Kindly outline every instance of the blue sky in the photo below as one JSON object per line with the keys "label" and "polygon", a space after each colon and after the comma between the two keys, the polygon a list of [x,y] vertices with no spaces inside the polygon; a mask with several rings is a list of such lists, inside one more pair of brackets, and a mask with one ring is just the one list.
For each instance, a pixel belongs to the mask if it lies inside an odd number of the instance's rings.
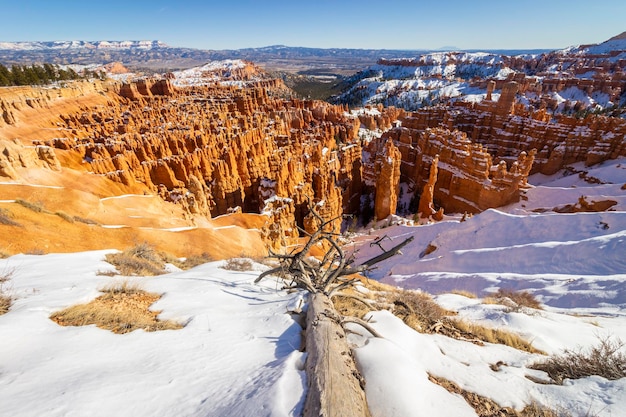
{"label": "blue sky", "polygon": [[605,0],[598,2],[571,0],[499,0],[428,0],[335,0],[302,1],[296,0],[269,0],[263,1],[241,0],[203,1],[167,0],[136,1],[102,0],[0,0],[2,15],[0,27],[0,41],[69,40],[160,40],[170,45],[206,49],[231,49],[282,44],[290,46],[390,49],[434,49],[445,46],[453,46],[463,49],[510,49],[561,48],[572,45],[601,42],[626,30],[626,0]]}

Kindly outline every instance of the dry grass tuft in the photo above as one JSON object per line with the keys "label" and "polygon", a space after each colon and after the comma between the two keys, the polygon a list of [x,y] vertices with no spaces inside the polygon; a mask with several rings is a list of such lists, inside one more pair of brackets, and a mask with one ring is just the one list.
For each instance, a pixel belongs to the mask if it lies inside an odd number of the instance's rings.
{"label": "dry grass tuft", "polygon": [[63,326],[81,326],[94,324],[98,327],[119,334],[127,333],[139,329],[147,331],[172,330],[183,328],[181,324],[168,320],[162,321],[157,318],[160,311],[152,311],[148,308],[160,298],[159,294],[145,292],[136,285],[125,282],[119,285],[107,287],[101,290],[104,294],[89,303],[76,305],[52,314],[50,319]]}
{"label": "dry grass tuft", "polygon": [[455,315],[455,313],[447,310],[438,305],[429,294],[416,291],[400,290],[389,292],[387,300],[394,306],[392,312],[399,317],[409,326],[418,331],[423,332],[430,333],[435,325],[443,320],[447,316]]}
{"label": "dry grass tuft", "polygon": [[443,387],[449,392],[462,396],[466,401],[475,411],[479,417],[573,417],[568,411],[558,411],[544,406],[534,401],[522,410],[518,411],[510,407],[502,407],[491,399],[463,389],[453,382],[444,378],[429,374],[429,380],[434,383]]}
{"label": "dry grass tuft", "polygon": [[532,294],[526,291],[516,291],[508,289],[500,289],[489,297],[485,298],[484,303],[487,304],[501,304],[511,308],[515,311],[517,311],[523,307],[526,307],[534,309],[542,309],[541,305]]}
{"label": "dry grass tuft", "polygon": [[388,309],[395,315],[403,320],[408,326],[421,333],[435,333],[481,345],[485,342],[506,345],[527,352],[544,354],[543,352],[533,347],[531,343],[523,339],[519,335],[503,330],[490,328],[452,318],[456,313],[443,308],[434,301],[430,295],[418,291],[406,290],[367,280],[361,280],[370,293],[364,295],[354,290],[344,290],[333,296],[333,302],[338,312],[345,316],[351,316],[361,318],[370,311],[378,309]]}
{"label": "dry grass tuft", "polygon": [[463,320],[449,320],[449,322],[454,328],[460,332],[462,336],[461,338],[474,338],[482,342],[505,345],[523,351],[532,353],[545,354],[542,351],[533,347],[531,343],[525,340],[515,333],[500,329],[487,327]]}
{"label": "dry grass tuft", "polygon": [[15,203],[20,205],[35,212],[40,213],[45,213],[47,212],[43,206],[44,205],[39,202],[31,202],[21,199],[17,199],[16,198]]}
{"label": "dry grass tuft", "polygon": [[106,254],[106,261],[112,264],[117,268],[121,275],[130,276],[134,275],[149,276],[160,275],[166,273],[165,269],[165,262],[152,246],[146,243],[143,243],[130,248],[120,253]]}
{"label": "dry grass tuft", "polygon": [[229,258],[221,268],[226,270],[243,272],[247,271],[251,271],[253,268],[253,263],[250,259],[246,258]]}
{"label": "dry grass tuft", "polygon": [[64,220],[70,223],[74,223],[74,218],[68,214],[62,211],[58,211],[54,213],[54,214],[58,216]]}
{"label": "dry grass tuft", "polygon": [[466,297],[467,298],[474,299],[478,298],[476,294],[466,290],[452,290],[451,293],[454,294]]}
{"label": "dry grass tuft", "polygon": [[600,340],[598,345],[590,348],[586,351],[581,348],[574,351],[566,349],[562,354],[553,356],[543,361],[532,364],[530,368],[543,371],[547,373],[554,383],[561,385],[564,379],[577,379],[589,376],[596,375],[603,377],[610,380],[615,380],[626,377],[626,350],[624,350],[624,343],[619,339],[614,341],[607,337]]}
{"label": "dry grass tuft", "polygon": [[0,208],[0,225],[23,227],[20,223],[14,220],[13,219],[13,215],[9,210],[2,208]]}
{"label": "dry grass tuft", "polygon": [[10,295],[11,289],[10,281],[13,275],[14,270],[10,269],[0,273],[0,316],[8,312],[12,304],[13,300],[13,296]]}
{"label": "dry grass tuft", "polygon": [[353,288],[346,288],[346,289],[334,295],[333,296],[332,300],[336,310],[344,316],[362,318],[369,312],[380,307],[376,305],[376,300],[372,298],[374,293],[363,294]]}
{"label": "dry grass tuft", "polygon": [[211,262],[215,260],[212,256],[205,252],[201,253],[203,254],[197,255],[192,255],[186,258],[180,265],[176,265],[183,269],[190,269],[196,266]]}
{"label": "dry grass tuft", "polygon": [[159,254],[165,262],[170,263],[181,269],[185,270],[190,269],[196,266],[211,262],[215,260],[212,256],[205,252],[199,255],[192,255],[187,257],[183,260],[170,254],[164,252],[160,252]]}

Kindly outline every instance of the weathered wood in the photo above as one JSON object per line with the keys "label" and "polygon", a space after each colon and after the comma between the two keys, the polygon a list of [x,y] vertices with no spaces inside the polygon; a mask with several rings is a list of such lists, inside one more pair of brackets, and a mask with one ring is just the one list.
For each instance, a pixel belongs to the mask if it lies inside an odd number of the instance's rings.
{"label": "weathered wood", "polygon": [[306,348],[307,354],[306,367],[308,391],[303,413],[303,417],[370,417],[363,388],[361,386],[361,380],[348,346],[344,330],[341,325],[342,318],[338,315],[329,298],[321,292],[310,294],[306,322]]}

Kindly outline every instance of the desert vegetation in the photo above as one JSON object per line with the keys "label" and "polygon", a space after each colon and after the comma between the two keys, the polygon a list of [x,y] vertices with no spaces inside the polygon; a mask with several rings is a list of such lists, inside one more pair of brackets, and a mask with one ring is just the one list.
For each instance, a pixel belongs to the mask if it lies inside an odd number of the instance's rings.
{"label": "desert vegetation", "polygon": [[253,263],[251,259],[245,258],[230,258],[223,264],[222,268],[227,270],[244,272],[247,271],[251,271],[253,268]]}
{"label": "desert vegetation", "polygon": [[603,377],[610,380],[614,380],[626,377],[626,351],[624,348],[624,343],[619,339],[613,339],[609,337],[600,338],[598,344],[587,349],[567,350],[560,354],[552,356],[542,361],[532,364],[531,368],[546,372],[554,383],[561,385],[565,379],[577,379],[595,375]]}
{"label": "desert vegetation", "polygon": [[[455,383],[442,377],[435,376],[429,374],[430,381],[443,387],[449,392],[462,396],[469,405],[472,406],[479,417],[492,417],[496,416],[501,417],[572,417],[572,414],[565,410],[557,410],[540,404],[534,401],[527,405],[521,410],[516,410],[510,407],[503,407],[489,398],[477,394],[461,388]],[[585,417],[592,417],[592,415],[588,415]]]}
{"label": "desert vegetation", "polygon": [[18,226],[22,227],[20,223],[13,219],[13,215],[9,210],[2,208],[0,208],[0,225],[13,226]]}
{"label": "desert vegetation", "polygon": [[362,294],[344,292],[333,298],[337,310],[343,314],[362,318],[368,312],[379,309],[387,309],[400,318],[410,327],[419,332],[431,334],[442,334],[456,339],[468,341],[477,344],[490,343],[507,345],[516,349],[533,353],[544,353],[534,347],[531,342],[512,332],[503,329],[487,327],[454,317],[457,313],[445,309],[438,305],[427,293],[387,286],[373,281],[364,281],[367,292]]}
{"label": "desert vegetation", "polygon": [[141,328],[146,331],[173,330],[182,328],[182,324],[167,320],[163,321],[157,318],[160,311],[153,311],[148,308],[162,296],[144,291],[139,286],[127,281],[100,289],[104,294],[89,303],[72,306],[52,314],[50,319],[63,326],[78,326],[93,325],[120,334],[127,333]]}
{"label": "desert vegetation", "polygon": [[14,272],[13,270],[7,270],[9,271],[0,272],[0,315],[7,313],[12,304],[13,300],[10,289],[10,281]]}
{"label": "desert vegetation", "polygon": [[140,243],[121,252],[108,254],[106,256],[106,261],[115,266],[121,275],[130,276],[151,276],[160,275],[166,273],[165,266],[165,262],[160,254],[150,245],[146,243]]}
{"label": "desert vegetation", "polygon": [[[205,252],[198,254],[193,254],[184,258],[179,258],[169,253],[159,251],[151,244],[144,242],[128,248],[121,252],[107,254],[105,260],[117,268],[119,274],[127,276],[152,276],[161,275],[167,273],[165,266],[169,263],[181,269],[186,270],[205,263],[211,262],[215,260],[211,255]],[[227,265],[232,265],[234,269],[236,263],[245,264],[246,259],[233,258],[235,259],[227,261]],[[100,272],[100,275],[115,275],[118,273]],[[251,261],[247,260],[250,264],[251,269]]]}
{"label": "desert vegetation", "polygon": [[484,303],[489,304],[501,304],[507,306],[513,311],[520,311],[524,308],[539,309],[543,309],[540,303],[529,291],[516,291],[509,289],[501,289],[484,299]]}

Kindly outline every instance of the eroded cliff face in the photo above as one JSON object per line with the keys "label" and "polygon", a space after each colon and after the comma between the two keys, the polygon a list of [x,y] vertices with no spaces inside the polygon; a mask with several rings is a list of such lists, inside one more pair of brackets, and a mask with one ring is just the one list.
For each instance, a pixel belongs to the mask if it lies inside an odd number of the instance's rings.
{"label": "eroded cliff face", "polygon": [[[296,244],[302,229],[311,233],[320,221],[307,209],[312,204],[323,219],[336,219],[331,227],[339,232],[342,214],[361,214],[365,195],[371,195],[376,219],[384,219],[398,210],[401,183],[419,199],[419,210],[425,218],[441,219],[444,212],[476,212],[517,201],[532,169],[550,174],[575,161],[591,163],[626,155],[624,139],[626,121],[598,116],[550,119],[545,110],[533,111],[515,102],[520,83],[510,82],[501,87],[499,100],[431,108],[413,112],[379,106],[350,113],[345,106],[284,98],[284,86],[278,79],[250,79],[244,84],[213,82],[198,86],[176,87],[171,76],[158,80],[143,80],[101,89],[98,94],[104,100],[72,108],[40,122],[43,133],[25,147],[22,141],[7,141],[0,143],[0,176],[18,178],[17,170],[31,166],[59,171],[65,161],[83,161],[80,168],[135,190],[142,190],[179,205],[189,221],[196,217],[213,217],[231,213],[263,213],[268,220],[261,233],[269,245],[275,248]],[[11,101],[2,95],[5,116],[17,127],[26,107],[49,112],[54,98],[43,96],[31,102],[17,94]]]}
{"label": "eroded cliff face", "polygon": [[508,169],[506,162],[502,161],[494,166],[492,157],[482,145],[472,142],[463,132],[437,128],[423,130],[404,127],[389,130],[381,139],[386,141],[390,139],[396,144],[401,156],[401,181],[408,184],[410,192],[416,192],[422,195],[431,193],[433,198],[426,198],[421,205],[422,215],[427,217],[438,213],[432,205],[432,201],[447,212],[474,213],[518,201],[521,187],[525,185],[527,177],[532,167],[535,151],[521,152],[516,161]]}
{"label": "eroded cliff face", "polygon": [[550,175],[555,173],[566,165],[578,162],[584,162],[589,166],[607,160],[626,155],[626,143],[623,138],[626,133],[626,120],[618,118],[592,115],[582,118],[559,116],[553,118],[543,110],[534,111],[514,102],[509,102],[503,94],[498,102],[484,101],[476,104],[461,103],[451,106],[423,109],[413,113],[403,119],[403,126],[410,129],[423,130],[430,128],[441,127],[465,133],[472,141],[483,145],[493,157],[512,163],[522,151],[529,152],[533,149],[537,150],[532,171]]}
{"label": "eroded cliff face", "polygon": [[[218,85],[175,89],[168,80],[123,84],[119,92],[120,97],[115,105],[92,108],[63,116],[63,130],[74,132],[73,136],[43,141],[37,144],[79,153],[91,171],[130,186],[138,183],[167,200],[182,204],[189,213],[216,217],[236,210],[257,213],[270,213],[272,225],[264,233],[273,244],[291,245],[299,235],[296,225],[307,229],[308,204],[315,204],[320,215],[326,219],[340,217],[346,208],[355,206],[353,194],[359,194],[361,147],[356,135],[360,125],[358,119],[347,116],[346,108],[316,101],[287,100],[271,95],[266,80],[263,85],[244,88]],[[333,227],[338,231],[341,224],[338,220]]]}

